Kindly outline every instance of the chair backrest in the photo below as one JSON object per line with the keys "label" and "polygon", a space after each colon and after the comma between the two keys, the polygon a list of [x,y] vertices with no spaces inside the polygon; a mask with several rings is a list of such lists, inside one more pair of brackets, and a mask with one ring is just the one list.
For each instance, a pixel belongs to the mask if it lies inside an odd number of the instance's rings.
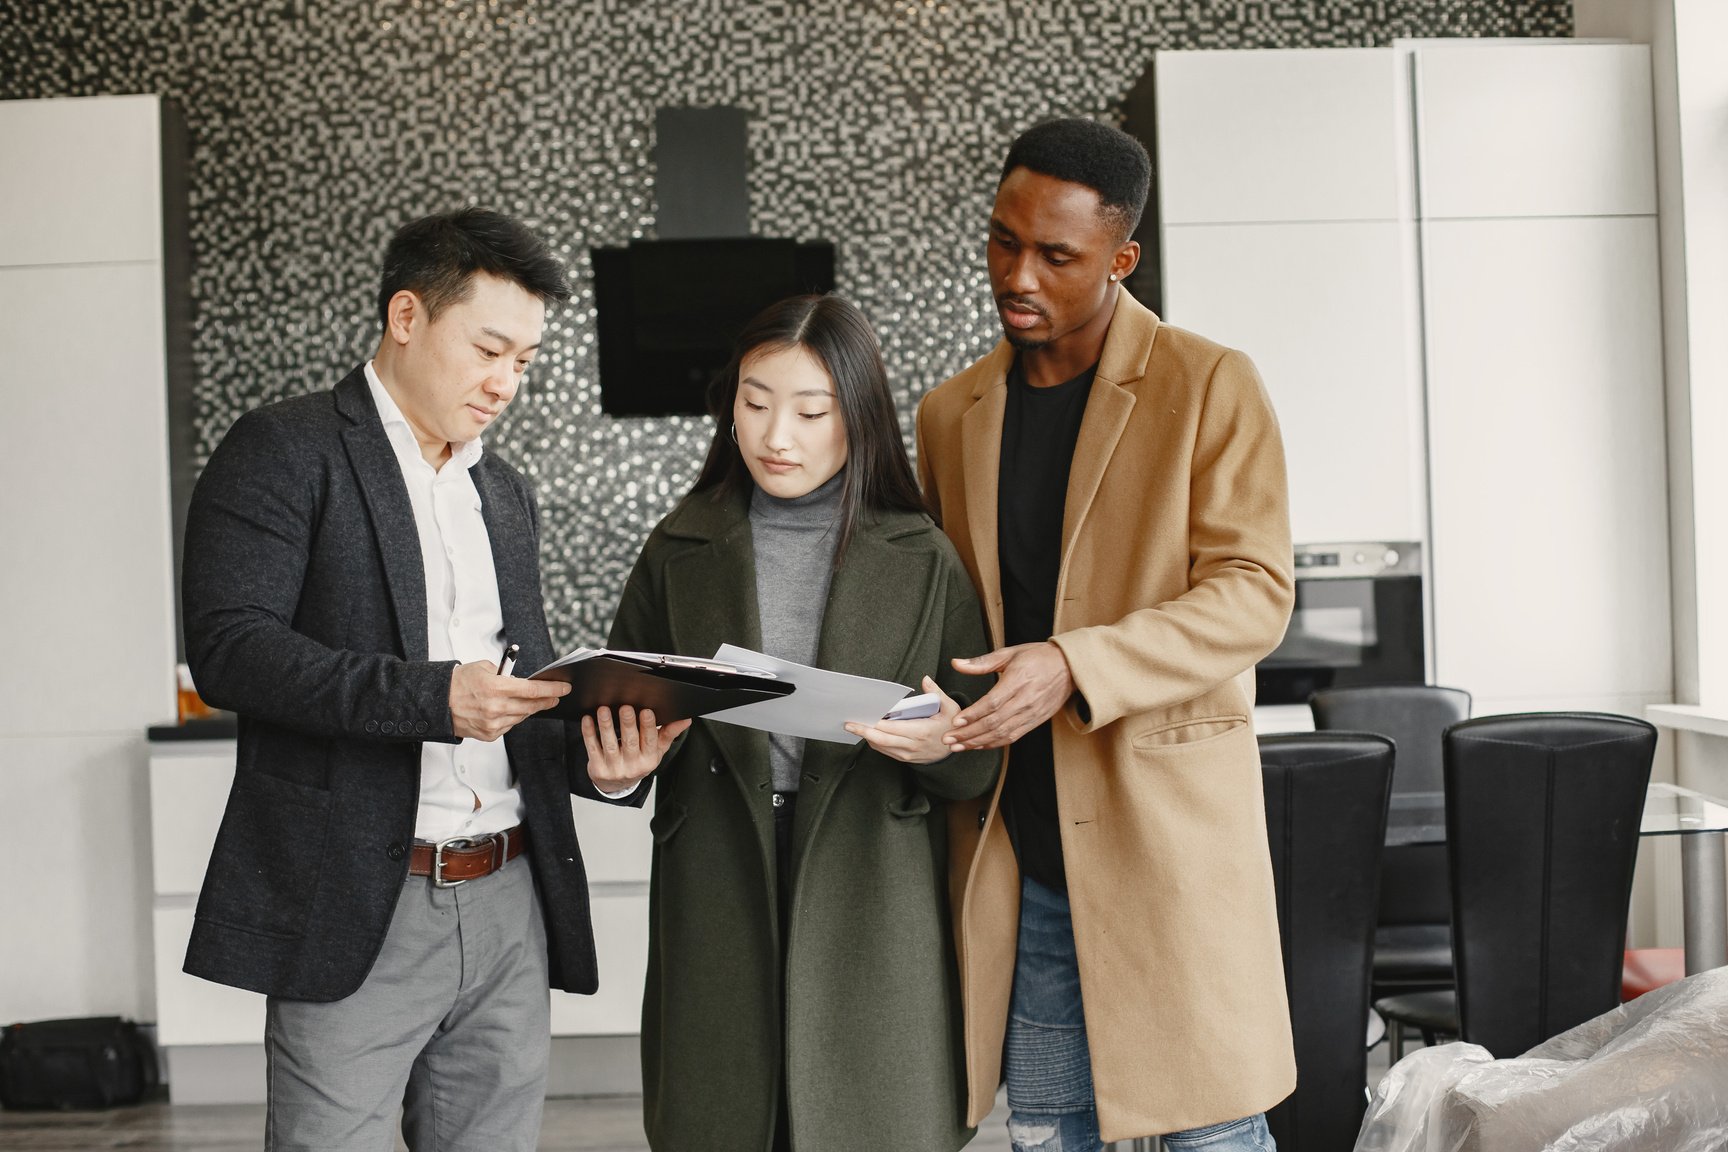
{"label": "chair backrest", "polygon": [[[1443,791],[1441,743],[1445,728],[1470,716],[1471,694],[1460,689],[1421,685],[1387,685],[1332,689],[1314,693],[1309,703],[1317,731],[1340,729],[1376,733],[1391,738],[1397,748],[1392,790],[1396,793]],[[1444,845],[1420,845],[1389,849],[1383,857],[1378,919],[1383,926],[1449,923],[1451,907]]]}
{"label": "chair backrest", "polygon": [[1344,730],[1374,733],[1390,737],[1398,748],[1393,784],[1395,793],[1438,792],[1443,790],[1441,736],[1447,727],[1470,717],[1471,695],[1462,689],[1423,685],[1381,685],[1323,690],[1310,697],[1310,707],[1316,730]]}
{"label": "chair backrest", "polygon": [[1394,754],[1390,739],[1362,733],[1304,733],[1261,737],[1260,745],[1265,803],[1298,1072],[1296,1093],[1267,1114],[1276,1143],[1285,1152],[1351,1147],[1364,1116],[1365,1044],[1380,853],[1383,844]]}
{"label": "chair backrest", "polygon": [[1452,726],[1444,737],[1447,830],[1453,900],[1453,942],[1462,1037],[1501,1057],[1512,1057],[1619,1004],[1624,938],[1643,805],[1656,743],[1656,731],[1642,720],[1597,713],[1539,713],[1479,718]]}

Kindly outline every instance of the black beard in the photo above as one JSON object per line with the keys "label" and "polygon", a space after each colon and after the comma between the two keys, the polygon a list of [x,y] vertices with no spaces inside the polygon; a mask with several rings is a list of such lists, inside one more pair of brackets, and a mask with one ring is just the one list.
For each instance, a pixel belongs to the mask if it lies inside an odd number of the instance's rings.
{"label": "black beard", "polygon": [[1040,339],[1027,337],[1009,329],[1005,329],[1005,337],[1008,343],[1017,350],[1028,351],[1041,349],[1049,343],[1048,339]]}

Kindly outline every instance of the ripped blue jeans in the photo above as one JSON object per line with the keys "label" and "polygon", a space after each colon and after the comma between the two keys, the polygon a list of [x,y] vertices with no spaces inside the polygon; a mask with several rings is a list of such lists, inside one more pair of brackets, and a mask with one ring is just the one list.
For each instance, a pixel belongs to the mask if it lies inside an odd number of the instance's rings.
{"label": "ripped blue jeans", "polygon": [[[1101,1148],[1072,925],[1067,896],[1023,877],[1018,951],[1004,1054],[1008,1098],[1010,1142],[1015,1152],[1097,1152]],[[1168,1152],[1274,1152],[1275,1147],[1262,1113],[1163,1136]]]}

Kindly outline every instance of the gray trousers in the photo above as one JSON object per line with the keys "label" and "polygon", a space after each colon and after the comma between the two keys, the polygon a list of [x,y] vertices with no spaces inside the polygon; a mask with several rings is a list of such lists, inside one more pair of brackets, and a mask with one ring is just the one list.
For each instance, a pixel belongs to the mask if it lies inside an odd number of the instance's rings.
{"label": "gray trousers", "polygon": [[266,1149],[277,1152],[391,1152],[400,1113],[403,1138],[414,1152],[534,1150],[541,1126],[549,1049],[549,989],[545,929],[528,859],[520,856],[497,873],[456,887],[438,890],[427,877],[408,877],[377,961],[360,989],[340,1002],[320,1003],[268,998],[266,1025],[268,1100]]}

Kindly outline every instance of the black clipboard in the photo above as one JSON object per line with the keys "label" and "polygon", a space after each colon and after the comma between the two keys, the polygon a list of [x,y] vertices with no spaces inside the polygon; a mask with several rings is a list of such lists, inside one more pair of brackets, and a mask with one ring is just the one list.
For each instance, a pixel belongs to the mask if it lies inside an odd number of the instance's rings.
{"label": "black clipboard", "polygon": [[573,721],[604,706],[615,710],[624,705],[653,710],[656,722],[663,724],[791,694],[796,686],[765,671],[715,661],[652,653],[622,653],[600,649],[576,651],[533,673],[528,679],[563,681],[572,684],[572,691],[541,716]]}

